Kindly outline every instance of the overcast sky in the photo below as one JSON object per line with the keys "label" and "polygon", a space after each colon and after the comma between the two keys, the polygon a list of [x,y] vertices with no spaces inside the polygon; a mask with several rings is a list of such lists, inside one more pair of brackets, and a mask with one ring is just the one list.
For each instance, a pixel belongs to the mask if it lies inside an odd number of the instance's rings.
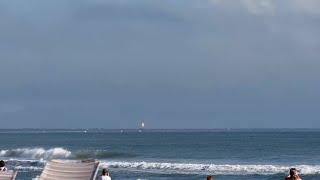
{"label": "overcast sky", "polygon": [[148,128],[275,128],[320,127],[320,1],[316,0],[169,0],[36,0],[1,0],[0,8],[0,128],[137,128],[139,123],[143,118]]}

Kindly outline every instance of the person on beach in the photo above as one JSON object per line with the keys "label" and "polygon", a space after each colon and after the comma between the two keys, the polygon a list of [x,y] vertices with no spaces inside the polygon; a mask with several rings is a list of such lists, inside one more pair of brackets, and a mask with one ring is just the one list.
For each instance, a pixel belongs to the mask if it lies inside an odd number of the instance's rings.
{"label": "person on beach", "polygon": [[5,162],[2,160],[0,160],[0,171],[7,171],[7,168],[5,166]]}
{"label": "person on beach", "polygon": [[298,172],[295,168],[291,168],[289,172],[289,175],[284,179],[287,180],[301,180],[300,175],[299,177]]}
{"label": "person on beach", "polygon": [[213,177],[211,176],[207,176],[207,180],[213,180]]}
{"label": "person on beach", "polygon": [[102,173],[100,177],[100,180],[111,180],[110,174],[108,170],[104,168],[102,171]]}

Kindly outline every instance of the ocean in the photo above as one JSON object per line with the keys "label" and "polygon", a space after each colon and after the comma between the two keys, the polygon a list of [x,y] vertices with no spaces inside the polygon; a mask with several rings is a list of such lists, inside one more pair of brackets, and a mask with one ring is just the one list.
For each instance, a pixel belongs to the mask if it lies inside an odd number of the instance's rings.
{"label": "ocean", "polygon": [[101,166],[109,169],[113,179],[149,179],[156,180],[191,179],[205,179],[207,175],[212,175],[214,179],[233,180],[239,179],[252,180],[260,179],[264,180],[283,179],[291,167],[297,168],[303,179],[320,179],[320,130],[316,129],[224,129],[202,130],[145,130],[140,133],[136,130],[113,130],[97,129],[81,130],[77,129],[67,130],[24,129],[20,130],[0,130],[0,158],[5,160],[9,169],[19,169],[18,180],[31,179],[40,174],[47,160],[54,158],[65,159],[87,159],[92,158],[97,159],[101,162]]}

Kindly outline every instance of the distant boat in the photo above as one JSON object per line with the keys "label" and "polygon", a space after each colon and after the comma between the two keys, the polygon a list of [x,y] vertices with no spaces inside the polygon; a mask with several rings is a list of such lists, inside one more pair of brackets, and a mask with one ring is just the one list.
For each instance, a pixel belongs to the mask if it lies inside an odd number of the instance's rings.
{"label": "distant boat", "polygon": [[141,133],[144,129],[145,128],[145,124],[144,121],[142,121],[140,127],[138,131],[139,132]]}

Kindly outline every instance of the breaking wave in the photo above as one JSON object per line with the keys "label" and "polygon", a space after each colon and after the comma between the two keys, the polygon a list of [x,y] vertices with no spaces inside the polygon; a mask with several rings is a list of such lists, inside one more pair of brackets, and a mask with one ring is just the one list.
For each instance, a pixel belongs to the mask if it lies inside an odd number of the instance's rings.
{"label": "breaking wave", "polygon": [[68,158],[71,156],[71,152],[65,149],[61,148],[52,148],[48,149],[40,148],[16,148],[18,149],[4,150],[0,150],[0,157],[7,157],[12,158],[10,157],[21,158],[41,159],[63,158]]}
{"label": "breaking wave", "polygon": [[[111,171],[117,171],[117,170],[146,172],[156,174],[192,174],[205,175],[209,174],[216,175],[266,175],[287,174],[289,169],[293,167],[297,168],[301,174],[308,175],[320,175],[320,165],[291,165],[293,166],[285,165],[270,165],[248,164],[220,164],[198,163],[180,163],[176,162],[172,163],[164,162],[156,162],[134,161],[113,161],[101,160],[100,168],[108,168],[113,170]],[[15,169],[21,171],[41,171],[48,160],[32,160],[12,159],[8,159],[7,164],[10,169]]]}
{"label": "breaking wave", "polygon": [[0,157],[9,158],[31,159],[45,159],[43,160],[52,159],[82,159],[93,158],[98,159],[113,158],[117,157],[118,158],[125,158],[134,157],[135,155],[133,154],[103,150],[84,150],[72,152],[66,149],[58,147],[48,149],[40,148],[21,148],[6,150],[0,150]]}
{"label": "breaking wave", "polygon": [[283,173],[287,173],[290,168],[293,167],[297,168],[302,174],[320,174],[320,165],[299,165],[293,166],[271,165],[232,165],[227,164],[223,165],[215,164],[178,163],[151,162],[143,162],[145,161],[137,162],[129,162],[113,161],[108,162],[103,162],[101,167],[110,168],[117,168],[129,170],[142,170],[151,171],[155,173],[166,173],[170,174],[170,173],[193,174],[203,174],[226,175],[269,175]]}
{"label": "breaking wave", "polygon": [[[42,169],[48,159],[85,159],[89,158],[100,159],[101,163],[101,167],[130,171],[144,171],[159,174],[157,173],[166,174],[202,174],[225,175],[267,175],[287,173],[290,168],[293,167],[297,168],[302,174],[309,175],[320,174],[320,165],[283,165],[235,164],[224,164],[198,163],[170,162],[160,162],[138,161],[129,160],[123,161],[119,158],[129,158],[136,155],[127,153],[102,150],[86,150],[72,151],[59,147],[46,149],[44,148],[21,148],[5,150],[0,150],[0,159],[6,159],[8,167],[24,171],[38,171]],[[118,158],[116,160],[111,158]],[[109,158],[112,159],[105,160]]]}

